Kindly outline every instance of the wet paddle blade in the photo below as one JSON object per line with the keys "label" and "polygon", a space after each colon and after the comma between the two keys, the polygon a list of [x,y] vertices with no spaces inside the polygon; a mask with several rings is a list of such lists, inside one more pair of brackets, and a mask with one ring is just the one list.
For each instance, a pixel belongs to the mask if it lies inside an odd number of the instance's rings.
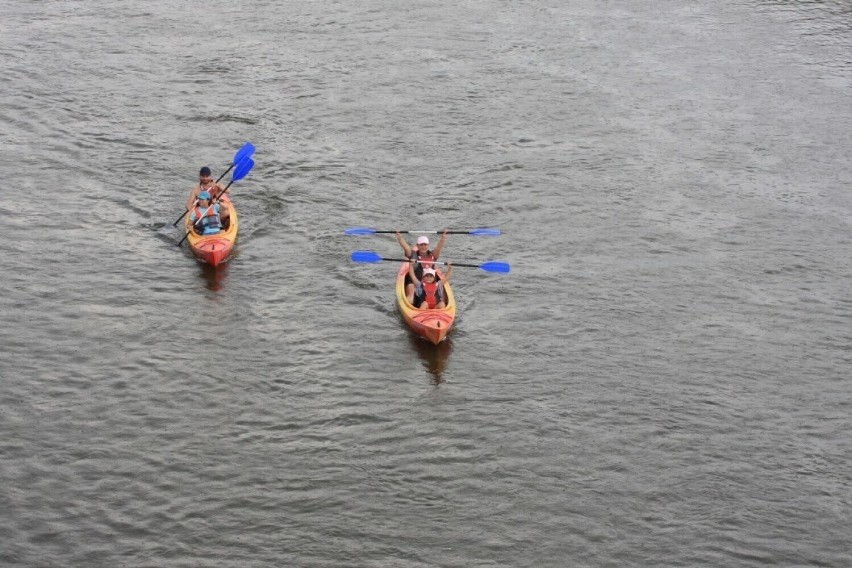
{"label": "wet paddle blade", "polygon": [[351,254],[351,260],[355,262],[372,263],[382,262],[382,259],[379,255],[372,251],[356,251]]}
{"label": "wet paddle blade", "polygon": [[232,182],[239,180],[245,177],[254,166],[254,161],[249,157],[247,157],[238,163],[236,167],[232,178]]}
{"label": "wet paddle blade", "polygon": [[232,164],[238,164],[245,158],[253,156],[256,150],[253,144],[248,142],[235,153]]}
{"label": "wet paddle blade", "polygon": [[480,228],[472,230],[467,233],[471,235],[484,236],[497,236],[501,235],[501,230],[494,228]]}
{"label": "wet paddle blade", "polygon": [[356,227],[354,228],[345,229],[344,234],[347,235],[354,235],[359,236],[375,234],[377,230],[363,227]]}
{"label": "wet paddle blade", "polygon": [[506,273],[510,273],[510,265],[507,263],[494,261],[490,261],[479,265],[479,268],[487,272]]}

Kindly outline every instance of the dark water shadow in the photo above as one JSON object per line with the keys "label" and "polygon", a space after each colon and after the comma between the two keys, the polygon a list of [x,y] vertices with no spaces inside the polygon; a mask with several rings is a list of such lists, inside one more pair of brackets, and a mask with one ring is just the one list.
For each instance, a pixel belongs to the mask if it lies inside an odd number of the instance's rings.
{"label": "dark water shadow", "polygon": [[409,340],[413,348],[417,353],[421,359],[424,367],[432,375],[431,384],[438,385],[445,382],[443,375],[450,355],[452,351],[452,339],[448,337],[437,346],[413,334],[409,333]]}
{"label": "dark water shadow", "polygon": [[219,291],[223,286],[227,277],[230,263],[228,262],[215,267],[207,263],[203,263],[199,262],[199,275],[205,282],[206,288],[212,291]]}

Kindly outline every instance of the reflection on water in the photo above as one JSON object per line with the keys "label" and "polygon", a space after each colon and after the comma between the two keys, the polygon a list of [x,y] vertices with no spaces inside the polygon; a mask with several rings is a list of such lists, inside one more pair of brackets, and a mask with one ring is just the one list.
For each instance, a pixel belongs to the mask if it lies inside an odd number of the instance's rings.
{"label": "reflection on water", "polygon": [[428,341],[413,334],[409,333],[409,339],[411,344],[422,360],[424,366],[432,376],[431,383],[437,385],[445,382],[443,375],[449,356],[452,351],[452,339],[448,337],[436,346]]}
{"label": "reflection on water", "polygon": [[206,287],[212,291],[219,291],[222,287],[227,276],[229,264],[228,262],[215,267],[207,263],[199,262],[200,270],[200,275],[205,281]]}

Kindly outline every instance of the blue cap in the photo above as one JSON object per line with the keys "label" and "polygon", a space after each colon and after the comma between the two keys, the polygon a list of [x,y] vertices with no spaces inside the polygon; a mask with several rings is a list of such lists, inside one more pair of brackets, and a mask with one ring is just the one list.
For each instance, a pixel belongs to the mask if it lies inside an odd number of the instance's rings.
{"label": "blue cap", "polygon": [[209,192],[205,191],[201,191],[198,196],[199,201],[200,200],[204,199],[205,200],[210,200],[211,196]]}

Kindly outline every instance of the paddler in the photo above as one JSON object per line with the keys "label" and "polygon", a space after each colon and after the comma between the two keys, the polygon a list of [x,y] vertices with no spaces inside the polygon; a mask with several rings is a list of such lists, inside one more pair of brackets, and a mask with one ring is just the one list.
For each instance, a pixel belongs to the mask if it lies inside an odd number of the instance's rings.
{"label": "paddler", "polygon": [[190,218],[197,233],[203,235],[210,235],[217,234],[228,225],[230,214],[227,204],[223,203],[211,203],[211,196],[209,192],[205,191],[201,191],[198,196],[198,205],[191,209]]}
{"label": "paddler", "polygon": [[226,193],[223,197],[222,194],[224,187],[213,180],[210,167],[204,166],[199,170],[199,183],[191,190],[190,195],[186,203],[186,209],[190,210],[194,208],[199,195],[203,191],[207,191],[215,202],[221,199],[226,201],[229,200]]}
{"label": "paddler", "polygon": [[[410,246],[403,238],[398,230],[395,234],[397,239],[402,248],[406,258],[416,261],[413,264],[414,273],[418,282],[423,279],[423,272],[425,267],[430,267],[434,268],[434,264],[438,259],[441,252],[445,244],[447,235],[446,228],[442,233],[438,243],[434,250],[429,250],[429,239],[424,234],[417,238],[415,247]],[[406,296],[411,297],[414,292],[415,285],[409,276],[406,282]]]}
{"label": "paddler", "polygon": [[409,276],[415,284],[411,295],[407,297],[409,302],[416,308],[421,309],[442,309],[446,307],[446,299],[443,284],[443,282],[448,282],[452,271],[452,267],[451,263],[447,263],[448,269],[442,276],[439,282],[435,269],[430,267],[423,268],[423,272],[422,281],[417,279],[413,265],[409,269]]}

